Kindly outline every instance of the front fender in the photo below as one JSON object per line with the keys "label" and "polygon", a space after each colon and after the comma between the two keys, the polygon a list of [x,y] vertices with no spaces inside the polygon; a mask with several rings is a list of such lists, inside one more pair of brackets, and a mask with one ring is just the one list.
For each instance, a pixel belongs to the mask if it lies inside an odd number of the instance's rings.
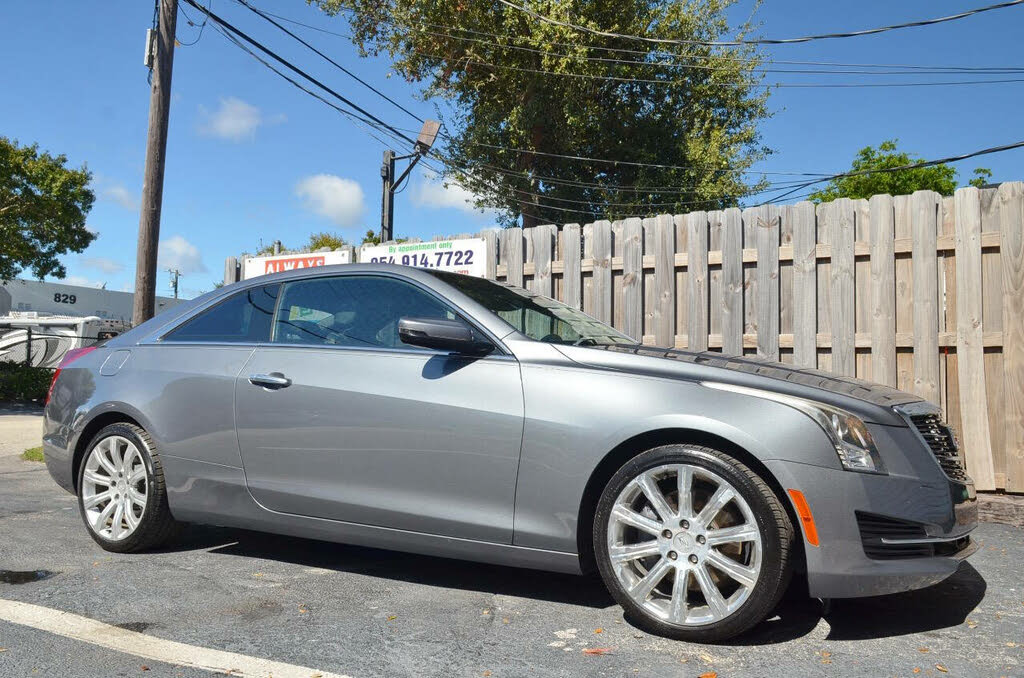
{"label": "front fender", "polygon": [[514,543],[522,546],[572,552],[577,549],[578,510],[591,475],[605,457],[623,443],[642,434],[669,429],[687,429],[716,435],[743,449],[761,461],[786,461],[839,470],[840,466],[834,449],[823,430],[808,416],[781,403],[705,387],[696,382],[569,367],[522,364],[525,404],[524,438],[516,496]]}

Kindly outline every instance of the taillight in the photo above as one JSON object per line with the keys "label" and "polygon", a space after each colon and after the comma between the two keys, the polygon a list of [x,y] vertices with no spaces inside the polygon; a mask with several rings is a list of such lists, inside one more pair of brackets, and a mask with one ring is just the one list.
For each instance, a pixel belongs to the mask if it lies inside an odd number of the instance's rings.
{"label": "taillight", "polygon": [[97,347],[92,346],[88,347],[78,348],[68,350],[55,370],[48,391],[44,405],[48,403],[52,395],[56,383],[62,369],[74,361],[82,357],[95,350]]}

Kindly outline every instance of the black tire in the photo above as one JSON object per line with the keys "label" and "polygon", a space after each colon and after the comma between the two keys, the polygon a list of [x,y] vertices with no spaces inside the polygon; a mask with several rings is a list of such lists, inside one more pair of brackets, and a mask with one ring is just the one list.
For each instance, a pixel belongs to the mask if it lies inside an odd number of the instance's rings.
{"label": "black tire", "polygon": [[[105,550],[118,553],[138,552],[159,547],[176,537],[182,525],[173,518],[169,508],[162,466],[155,444],[147,432],[141,427],[125,422],[108,425],[100,430],[91,440],[78,470],[78,501],[80,513],[89,535]],[[95,531],[89,521],[83,500],[83,479],[90,454],[97,445],[111,436],[120,436],[132,442],[139,451],[146,469],[146,504],[135,530],[128,536],[118,540],[109,539]]]}
{"label": "black tire", "polygon": [[[775,494],[762,478],[736,459],[718,450],[696,445],[666,445],[649,450],[631,459],[616,472],[603,491],[597,507],[593,528],[593,542],[597,565],[603,580],[614,598],[623,608],[629,620],[648,632],[676,639],[695,642],[717,642],[736,636],[764,620],[773,609],[787,588],[792,574],[792,554],[794,529],[784,508]],[[722,620],[699,625],[686,625],[671,623],[659,618],[634,600],[626,591],[616,574],[610,558],[607,533],[611,512],[619,495],[631,481],[645,471],[663,465],[680,463],[707,469],[730,483],[746,502],[754,516],[759,531],[762,548],[760,571],[750,593],[741,606]]]}

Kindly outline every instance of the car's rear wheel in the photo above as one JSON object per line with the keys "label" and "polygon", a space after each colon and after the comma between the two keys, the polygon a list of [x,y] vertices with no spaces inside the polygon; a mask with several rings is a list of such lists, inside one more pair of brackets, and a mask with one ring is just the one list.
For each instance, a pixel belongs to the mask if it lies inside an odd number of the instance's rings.
{"label": "car's rear wheel", "polygon": [[128,423],[115,423],[100,430],[91,441],[79,471],[78,493],[80,511],[90,536],[105,550],[124,553],[144,550],[161,545],[173,536],[179,526],[169,512],[162,467],[152,439],[144,429]]}
{"label": "car's rear wheel", "polygon": [[609,481],[599,501],[594,524],[594,546],[599,570],[611,593],[638,625],[654,633],[689,641],[716,641],[735,636],[765,619],[785,590],[791,575],[790,554],[794,530],[784,508],[770,487],[746,465],[719,451],[701,446],[669,445],[646,451],[626,463]]}

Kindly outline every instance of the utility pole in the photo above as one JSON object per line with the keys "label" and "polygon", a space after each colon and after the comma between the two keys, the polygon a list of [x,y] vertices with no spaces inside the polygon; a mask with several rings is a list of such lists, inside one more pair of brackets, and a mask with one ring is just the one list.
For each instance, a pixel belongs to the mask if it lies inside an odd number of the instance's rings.
{"label": "utility pole", "polygon": [[153,317],[155,305],[157,258],[167,137],[178,0],[160,0],[158,12],[158,29],[152,52],[146,55],[153,60],[151,93],[144,180],[138,238],[135,291],[133,302],[133,323],[137,325]]}
{"label": "utility pole", "polygon": [[180,271],[176,269],[167,269],[170,276],[170,285],[173,292],[173,298],[178,299],[178,294]]}
{"label": "utility pole", "polygon": [[[421,158],[428,153],[436,138],[441,124],[434,120],[425,120],[411,154],[397,156],[393,150],[385,150],[381,169],[382,185],[382,209],[380,239],[381,243],[393,240],[394,196],[395,191],[409,175],[411,171]],[[411,159],[410,163],[399,177],[395,179],[395,160]]]}

